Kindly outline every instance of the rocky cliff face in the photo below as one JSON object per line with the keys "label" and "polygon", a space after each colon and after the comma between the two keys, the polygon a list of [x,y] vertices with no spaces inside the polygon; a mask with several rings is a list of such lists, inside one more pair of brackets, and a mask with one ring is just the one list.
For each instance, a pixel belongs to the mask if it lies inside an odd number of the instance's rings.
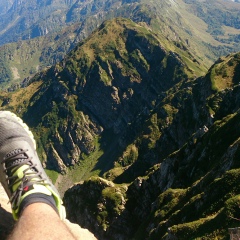
{"label": "rocky cliff face", "polygon": [[[8,196],[7,195],[1,184],[0,185],[0,211],[1,215],[0,224],[0,236],[1,240],[6,240],[12,232],[16,223],[13,219],[11,209],[11,205],[9,202]],[[80,228],[79,225],[71,223],[69,220],[65,219],[65,223],[68,228],[72,233],[75,236],[76,240],[88,239],[89,240],[96,240],[96,239],[93,234],[86,229]]]}
{"label": "rocky cliff face", "polygon": [[0,211],[1,215],[0,226],[0,238],[4,240],[5,239],[7,239],[7,237],[10,233],[12,230],[14,225],[14,221],[11,212],[11,205],[10,205],[8,197],[1,184],[0,185]]}
{"label": "rocky cliff face", "polygon": [[[96,138],[102,138],[102,146],[114,141],[121,148],[126,147],[128,140],[124,140],[127,131],[132,131],[134,138],[139,130],[133,129],[134,125],[141,127],[142,123],[165,96],[167,91],[177,84],[183,84],[192,73],[180,56],[176,57],[161,46],[158,38],[144,28],[128,20],[119,19],[107,22],[87,40],[74,50],[60,63],[40,75],[43,83],[38,91],[27,105],[27,110],[23,116],[29,125],[36,129],[40,146],[42,150],[41,156],[44,162],[47,158],[46,167],[64,172],[67,166],[73,165],[80,160],[84,153],[88,155],[96,150]],[[103,130],[112,132],[112,140],[108,140],[102,136]],[[139,116],[139,123],[135,124],[136,116]],[[51,138],[51,143],[46,139]],[[38,77],[33,81],[39,81]],[[103,38],[103,42],[98,40]]]}
{"label": "rocky cliff face", "polygon": [[[177,98],[176,104],[182,102],[182,107],[177,109],[163,132],[156,142],[156,147],[145,153],[142,148],[137,150],[146,155],[129,166],[120,177],[115,178],[115,182],[121,183],[121,187],[126,189],[121,199],[117,204],[121,210],[114,214],[115,218],[111,220],[105,193],[110,185],[113,189],[111,193],[117,192],[119,187],[110,182],[106,185],[98,186],[102,179],[88,180],[96,183],[91,186],[86,181],[69,189],[64,196],[64,201],[67,207],[69,216],[75,222],[88,227],[97,234],[100,239],[171,239],[202,238],[211,239],[215,237],[222,239],[228,238],[228,228],[237,226],[238,222],[233,219],[239,217],[239,189],[238,182],[239,174],[238,163],[240,154],[239,141],[239,122],[240,118],[239,107],[240,91],[239,82],[234,80],[238,75],[239,53],[218,61],[204,78],[200,78],[193,82],[191,89],[187,85],[185,90],[177,91],[172,99]],[[134,181],[127,185],[123,183],[127,176],[136,174],[138,166],[144,166],[138,162],[144,161],[155,162],[147,157],[156,156],[156,164],[146,172],[143,177],[130,178]],[[227,76],[220,70],[225,64],[229,64]],[[217,91],[214,86],[227,84],[229,87]],[[96,200],[90,207],[86,202],[91,198]],[[170,151],[170,155],[163,157],[163,145],[166,153]],[[192,136],[187,137],[187,130],[192,129]],[[172,109],[176,109],[175,101],[171,101]],[[83,191],[87,185],[91,189],[87,193]],[[113,178],[111,170],[105,177]],[[162,108],[159,107],[155,114],[162,112]],[[119,226],[124,226],[125,231],[120,231]],[[118,209],[115,205],[109,209]],[[174,152],[174,147],[180,149]],[[180,95],[185,97],[180,100]],[[74,209],[80,209],[77,213]],[[84,223],[84,219],[90,220]]]}

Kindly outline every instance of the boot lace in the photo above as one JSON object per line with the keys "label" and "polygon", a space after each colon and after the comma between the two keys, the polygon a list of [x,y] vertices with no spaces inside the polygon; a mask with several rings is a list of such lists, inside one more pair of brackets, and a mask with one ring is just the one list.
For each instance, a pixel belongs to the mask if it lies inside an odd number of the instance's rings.
{"label": "boot lace", "polygon": [[[25,153],[29,150],[17,149],[15,149],[9,153],[5,156],[2,162],[4,171],[7,176],[6,178],[8,182],[8,186],[12,194],[11,198],[9,200],[11,203],[14,210],[18,208],[20,204],[22,194],[25,193],[25,189],[30,186],[36,183],[39,184],[50,185],[46,183],[43,181],[47,180],[42,177],[42,172],[40,172],[36,169],[37,164],[33,164],[32,159]],[[20,179],[18,176],[13,176],[16,171],[23,165],[27,165],[28,167],[24,170],[22,171],[23,175]],[[17,190],[13,190],[13,186],[17,186]]]}

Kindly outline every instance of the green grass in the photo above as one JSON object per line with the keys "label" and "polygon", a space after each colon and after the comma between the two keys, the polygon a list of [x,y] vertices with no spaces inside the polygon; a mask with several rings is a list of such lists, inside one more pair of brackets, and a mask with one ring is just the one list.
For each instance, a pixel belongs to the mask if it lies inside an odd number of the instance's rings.
{"label": "green grass", "polygon": [[102,156],[104,152],[100,148],[99,140],[97,137],[94,142],[96,149],[94,152],[89,155],[83,155],[83,159],[80,160],[79,163],[73,166],[68,169],[67,174],[68,178],[70,178],[73,182],[77,182],[88,179],[89,178],[92,176],[98,176],[101,170],[99,169],[94,169],[95,166],[98,161],[98,159]]}
{"label": "green grass", "polygon": [[45,169],[46,174],[47,174],[52,181],[54,185],[56,183],[59,173],[53,170]]}

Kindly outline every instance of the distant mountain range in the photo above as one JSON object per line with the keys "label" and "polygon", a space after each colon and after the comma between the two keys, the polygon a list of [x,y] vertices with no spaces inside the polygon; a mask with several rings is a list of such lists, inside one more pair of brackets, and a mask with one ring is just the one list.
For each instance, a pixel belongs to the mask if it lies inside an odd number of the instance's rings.
{"label": "distant mountain range", "polygon": [[[70,0],[42,1],[33,0],[25,1],[16,0],[1,3],[0,7],[2,10],[0,16],[0,46],[1,44],[0,68],[2,73],[0,80],[2,88],[9,88],[14,89],[20,85],[23,81],[25,82],[37,72],[59,61],[79,42],[84,39],[105,20],[115,17],[122,17],[131,18],[134,22],[145,24],[156,34],[164,35],[166,37],[165,44],[168,42],[174,42],[177,48],[187,49],[195,58],[205,72],[217,58],[232,52],[240,51],[239,44],[240,29],[238,15],[240,8],[240,4],[222,0],[214,1],[194,1],[188,0],[166,1],[166,0],[159,2],[156,0],[150,2],[145,0],[133,1],[89,1]],[[10,45],[4,45],[2,44],[18,42]],[[27,42],[22,42],[22,40],[27,40]]]}
{"label": "distant mountain range", "polygon": [[[238,227],[240,196],[239,180],[240,136],[240,87],[239,18],[240,3],[229,1],[133,1],[19,1],[0,3],[1,21],[9,24],[2,28],[1,34],[9,34],[22,40],[2,45],[0,51],[1,86],[6,90],[0,92],[0,108],[10,110],[20,115],[33,131],[37,143],[39,156],[48,174],[62,195],[69,220],[91,230],[100,240],[193,239],[229,239],[228,228]],[[29,11],[30,25],[26,28],[26,18],[21,17]],[[36,31],[40,36],[32,38],[35,27],[45,31]],[[24,25],[7,22],[10,13],[13,20]],[[28,32],[31,39],[25,40]]]}

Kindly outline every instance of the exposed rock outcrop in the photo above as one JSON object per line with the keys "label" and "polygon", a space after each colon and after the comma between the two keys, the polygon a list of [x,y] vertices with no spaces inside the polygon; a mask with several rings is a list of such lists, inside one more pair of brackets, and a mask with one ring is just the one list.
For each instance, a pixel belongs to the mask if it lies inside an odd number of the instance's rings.
{"label": "exposed rock outcrop", "polygon": [[15,223],[12,216],[11,211],[11,205],[10,205],[8,197],[3,188],[1,184],[0,185],[0,216],[1,214],[0,223],[0,239],[5,240],[3,239],[7,239],[8,234],[9,235],[13,228]]}
{"label": "exposed rock outcrop", "polygon": [[[0,212],[1,216],[0,221],[0,239],[3,240],[7,239],[7,238],[13,229],[15,224],[15,222],[12,217],[11,208],[8,197],[3,188],[1,184],[0,185]],[[96,240],[95,236],[90,232],[86,229],[79,227],[79,225],[71,223],[70,221],[66,219],[65,222],[70,231],[71,231],[76,238],[76,240]]]}
{"label": "exposed rock outcrop", "polygon": [[[41,87],[31,100],[23,117],[30,127],[38,133],[37,138],[41,151],[40,157],[48,168],[64,173],[66,167],[71,166],[80,161],[84,154],[88,155],[94,152],[96,148],[96,139],[101,138],[103,131],[112,131],[114,140],[126,148],[127,141],[123,141],[127,132],[131,131],[134,138],[140,129],[143,122],[149,117],[149,112],[156,110],[156,105],[161,103],[167,92],[176,85],[185,82],[192,73],[180,56],[176,56],[163,47],[159,39],[149,30],[126,19],[116,19],[104,23],[91,37],[77,47],[61,62],[47,71],[36,77],[33,81],[43,80]],[[140,118],[136,124],[136,116]],[[105,145],[110,143],[103,140]]]}
{"label": "exposed rock outcrop", "polygon": [[[189,142],[183,148],[166,158],[162,163],[155,166],[151,169],[146,177],[138,177],[128,186],[124,192],[124,197],[109,208],[109,203],[104,193],[109,187],[116,190],[108,193],[111,194],[110,200],[114,198],[114,194],[118,193],[117,186],[112,183],[105,180],[98,179],[86,181],[71,188],[65,193],[64,200],[68,212],[68,216],[71,216],[72,221],[89,228],[101,239],[128,239],[132,238],[143,239],[184,239],[187,233],[191,236],[204,236],[207,234],[217,234],[218,229],[223,229],[221,234],[228,235],[228,227],[234,224],[234,220],[230,220],[230,217],[236,218],[239,213],[238,207],[230,207],[230,204],[240,204],[239,196],[240,190],[238,182],[240,177],[238,166],[240,148],[240,111],[214,124],[207,132],[197,139],[195,143]],[[196,232],[188,222],[195,222],[198,231]],[[116,209],[122,209],[115,213],[114,218],[111,218],[111,210]],[[200,229],[207,226],[210,228],[202,233]],[[121,232],[117,226],[124,226],[125,231]],[[106,212],[101,220],[101,212],[103,208]],[[145,237],[139,238],[139,232]],[[107,225],[100,225],[101,221]],[[219,187],[223,189],[219,193]],[[227,139],[223,137],[228,135]],[[85,222],[83,219],[89,219]]]}
{"label": "exposed rock outcrop", "polygon": [[[221,91],[216,91],[213,87],[212,82],[221,81],[220,76],[210,77],[212,71],[220,66],[216,63],[205,77],[196,79],[190,89],[188,85],[184,88],[175,92],[163,100],[152,116],[159,116],[160,125],[156,125],[156,118],[152,117],[145,126],[149,134],[154,128],[155,132],[161,130],[156,142],[153,134],[147,144],[154,143],[153,148],[149,148],[147,154],[143,150],[143,141],[141,147],[139,137],[133,148],[138,148],[138,152],[145,154],[133,162],[129,162],[129,166],[123,165],[128,161],[125,157],[133,154],[130,146],[120,158],[117,164],[125,161],[122,166],[126,169],[118,176],[113,178],[113,169],[108,176],[116,182],[122,183],[129,178],[134,181],[129,184],[125,193],[124,210],[114,219],[108,218],[108,225],[104,227],[99,224],[99,213],[93,206],[98,206],[106,209],[107,203],[103,201],[98,205],[99,201],[93,203],[90,208],[85,201],[90,198],[88,194],[84,196],[82,191],[88,186],[91,192],[95,192],[94,199],[104,199],[104,190],[93,181],[91,186],[85,182],[75,186],[67,191],[64,198],[68,211],[68,215],[72,217],[72,221],[91,228],[101,239],[180,239],[205,237],[210,240],[215,236],[229,236],[228,228],[236,226],[239,213],[240,194],[239,182],[240,174],[239,170],[240,136],[240,101],[240,85],[232,80],[231,87]],[[148,169],[144,177],[135,177],[139,168],[144,169],[147,158],[152,156],[157,158],[149,161],[157,164]],[[79,220],[78,216],[85,216],[83,211],[74,212],[74,206],[79,209],[86,207],[84,211],[87,215],[88,223]],[[128,222],[124,232],[119,232],[115,226],[123,225]],[[235,70],[239,64],[239,60],[232,65]],[[234,55],[234,60],[239,59],[238,55]],[[177,144],[169,147],[169,142]],[[165,149],[166,158],[162,156]],[[228,60],[233,58],[229,56]]]}

